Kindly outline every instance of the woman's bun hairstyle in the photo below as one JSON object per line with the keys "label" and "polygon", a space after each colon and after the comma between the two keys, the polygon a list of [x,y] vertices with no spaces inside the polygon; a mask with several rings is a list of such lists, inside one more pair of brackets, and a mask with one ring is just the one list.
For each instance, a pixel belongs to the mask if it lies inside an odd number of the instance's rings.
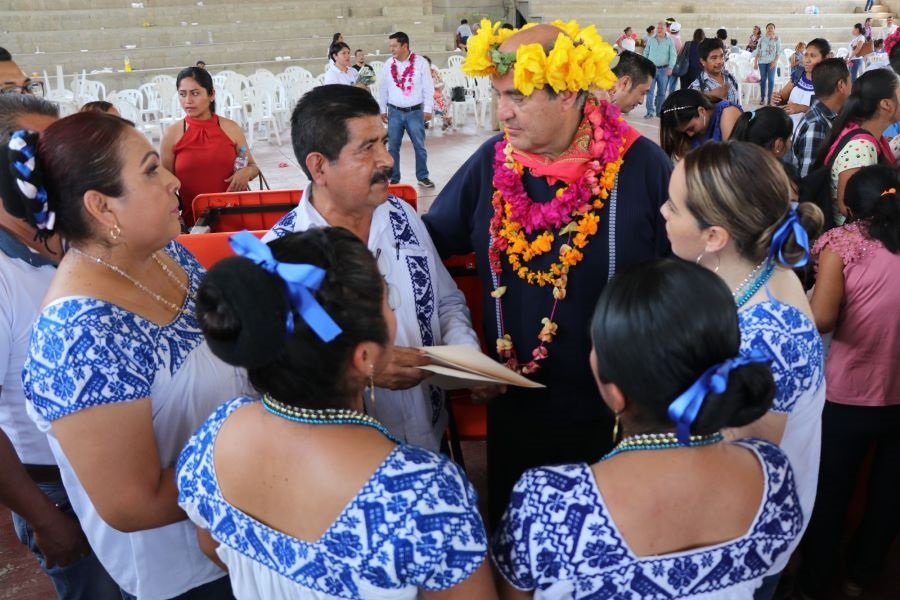
{"label": "woman's bun hairstyle", "polygon": [[[603,291],[594,313],[591,330],[598,374],[601,381],[615,384],[629,402],[628,409],[634,423],[653,432],[675,426],[669,415],[669,406],[711,368],[740,355],[740,333],[737,312],[731,292],[720,277],[707,269],[679,259],[667,258],[645,262],[617,274]],[[692,434],[705,434],[750,423],[770,409],[775,389],[771,372],[767,363],[752,363],[731,369],[724,393],[708,393],[691,428]]]}
{"label": "woman's bun hairstyle", "polygon": [[231,257],[221,261],[211,268],[200,286],[197,297],[197,317],[212,352],[226,363],[250,369],[261,367],[274,361],[283,350],[287,334],[285,322],[289,307],[285,284],[280,278],[267,272],[248,259],[241,257]]}
{"label": "woman's bun hairstyle", "polygon": [[740,427],[756,421],[771,409],[775,393],[775,386],[769,365],[765,363],[754,363],[740,366],[731,371],[726,390],[721,394],[709,393],[691,428],[691,434],[702,435],[713,433],[727,427]]}

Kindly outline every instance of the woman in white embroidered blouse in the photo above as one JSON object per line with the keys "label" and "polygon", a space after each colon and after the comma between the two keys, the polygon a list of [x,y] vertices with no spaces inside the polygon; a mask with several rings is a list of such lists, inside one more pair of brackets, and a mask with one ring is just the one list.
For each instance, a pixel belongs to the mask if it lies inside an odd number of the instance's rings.
{"label": "woman in white embroidered blouse", "polygon": [[390,360],[396,321],[388,305],[386,287],[370,252],[354,234],[344,228],[319,228],[283,236],[267,246],[245,231],[230,240],[239,257],[220,262],[207,274],[198,297],[198,318],[214,352],[229,363],[248,367],[251,382],[263,396],[262,401],[240,397],[226,404],[201,427],[184,450],[178,464],[180,502],[199,529],[208,554],[227,566],[238,599],[316,598],[491,598],[496,596],[486,558],[486,537],[472,488],[459,467],[436,453],[398,442],[379,421],[363,412],[363,389]]}
{"label": "woman in white embroidered blouse", "polygon": [[506,598],[533,597],[538,599],[638,597],[643,598],[748,598],[800,530],[802,518],[788,458],[773,444],[756,438],[725,442],[720,430],[753,422],[770,408],[775,388],[765,353],[739,358],[740,330],[731,294],[720,278],[707,270],[678,259],[660,259],[619,274],[607,285],[596,307],[591,327],[593,346],[590,361],[603,400],[615,414],[622,441],[596,464],[561,465],[527,471],[516,486],[493,545],[495,562],[508,583]]}
{"label": "woman in white embroidered blouse", "polygon": [[[815,499],[820,451],[821,415],[825,400],[824,362],[822,345],[803,286],[792,269],[806,265],[809,257],[809,240],[817,236],[823,221],[822,211],[810,203],[801,203],[795,210],[790,203],[790,183],[782,165],[769,150],[744,141],[724,144],[707,144],[689,155],[674,169],[669,188],[670,200],[661,208],[674,255],[713,270],[733,291],[733,300],[739,311],[742,355],[761,348],[773,353],[771,367],[777,391],[771,411],[733,436],[758,437],[777,444],[789,457],[796,479],[805,528]],[[778,558],[778,568],[765,585],[775,587],[780,570],[787,564],[790,552],[785,552]]]}
{"label": "woman in white embroidered blouse", "polygon": [[173,240],[179,233],[178,180],[161,166],[159,155],[129,122],[107,114],[77,113],[50,126],[40,137],[27,137],[37,167],[30,181],[36,200],[45,204],[46,226],[55,227],[71,244],[54,277],[34,331],[24,373],[24,387],[32,416],[47,435],[74,509],[99,560],[130,598],[167,599],[205,592],[211,598],[230,598],[230,586],[224,572],[204,556],[178,502],[173,468],[178,452],[194,429],[225,399],[245,389],[245,374],[215,358],[205,344],[194,317],[194,294],[203,268]]}

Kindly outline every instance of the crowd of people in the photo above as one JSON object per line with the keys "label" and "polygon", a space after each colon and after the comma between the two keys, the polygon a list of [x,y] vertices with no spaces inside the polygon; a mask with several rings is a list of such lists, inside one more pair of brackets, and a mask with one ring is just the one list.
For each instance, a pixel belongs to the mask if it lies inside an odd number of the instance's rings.
{"label": "crowd of people", "polygon": [[[17,533],[51,578],[60,598],[147,600],[318,598],[774,598],[779,586],[800,598],[824,598],[839,568],[844,520],[864,458],[874,448],[865,515],[853,534],[843,591],[859,595],[879,577],[900,523],[892,476],[899,463],[900,289],[889,283],[900,264],[900,185],[896,149],[884,133],[900,119],[900,46],[887,36],[888,66],[859,74],[820,37],[806,43],[789,84],[773,90],[780,43],[771,22],[748,41],[760,69],[763,106],[744,112],[733,75],[725,69],[727,32],[680,41],[680,23],[659,21],[636,54],[629,30],[614,47],[574,21],[512,29],[486,21],[459,29],[466,75],[491,78],[502,132],[485,141],[458,169],[424,216],[388,190],[400,180],[399,149],[404,131],[413,142],[418,184],[431,188],[423,128],[439,107],[429,60],[411,51],[407,34],[393,33],[377,98],[352,73],[350,48],[337,34],[329,49],[329,81],[306,93],[291,113],[292,151],[310,182],[299,204],[260,239],[246,231],[230,236],[234,254],[206,271],[175,238],[195,218],[183,209],[199,190],[242,191],[259,172],[239,125],[216,114],[212,76],[199,65],[179,72],[176,85],[186,116],[168,128],[157,151],[133,125],[99,104],[63,119],[3,49],[0,53],[0,501],[12,510]],[[487,510],[484,519],[466,472],[441,452],[448,417],[446,391],[430,382],[424,346],[482,346],[495,360],[544,387],[476,385],[470,395],[487,406]],[[465,299],[441,259],[474,252],[484,320],[473,324]],[[658,144],[621,119],[642,103],[661,120]],[[784,576],[794,555],[803,557],[795,577]]]}

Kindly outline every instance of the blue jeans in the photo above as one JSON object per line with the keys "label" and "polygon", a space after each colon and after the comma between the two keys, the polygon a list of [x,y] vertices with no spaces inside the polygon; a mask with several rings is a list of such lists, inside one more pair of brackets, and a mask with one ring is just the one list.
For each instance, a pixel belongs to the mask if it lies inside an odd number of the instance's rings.
{"label": "blue jeans", "polygon": [[406,112],[388,107],[388,134],[389,138],[388,149],[394,161],[391,179],[400,180],[400,149],[404,131],[407,132],[414,148],[416,167],[416,180],[428,179],[429,175],[427,164],[427,152],[425,146],[425,139],[424,114],[422,109]]}
{"label": "blue jeans", "polygon": [[[50,578],[60,600],[119,600],[123,597],[118,586],[111,578],[93,553],[65,567],[57,566],[47,569],[44,557],[36,543],[33,529],[19,514],[12,513],[13,525],[18,538],[36,557],[41,567]],[[37,485],[51,501],[58,505],[60,509],[73,519],[77,518],[72,510],[62,483],[43,483]]]}
{"label": "blue jeans", "polygon": [[[646,100],[647,114],[653,115],[657,115],[661,112],[663,103],[665,101],[669,79],[667,72],[668,67],[657,67],[656,74],[646,95]],[[654,87],[656,91],[655,94],[655,105],[654,102]]]}
{"label": "blue jeans", "polygon": [[763,104],[767,104],[771,102],[771,98],[774,90],[776,71],[776,67],[772,67],[769,63],[759,63],[760,78],[761,102]]}
{"label": "blue jeans", "polygon": [[678,88],[679,84],[679,77],[673,76],[669,76],[667,87],[667,96],[673,92]]}
{"label": "blue jeans", "polygon": [[874,0],[867,0],[865,4],[864,11],[867,12],[871,10],[874,4]]}
{"label": "blue jeans", "polygon": [[851,81],[856,81],[859,75],[860,68],[863,63],[863,59],[852,59],[849,64],[849,68],[851,76]]}

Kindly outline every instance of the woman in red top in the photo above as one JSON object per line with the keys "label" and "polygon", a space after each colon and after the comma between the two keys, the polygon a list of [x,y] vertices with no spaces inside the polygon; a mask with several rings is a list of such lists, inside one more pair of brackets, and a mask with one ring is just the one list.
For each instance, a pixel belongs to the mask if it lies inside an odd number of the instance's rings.
{"label": "woman in red top", "polygon": [[206,70],[195,67],[188,67],[179,73],[176,81],[180,103],[186,114],[185,118],[176,122],[166,130],[161,143],[161,158],[163,166],[177,176],[181,183],[182,216],[186,226],[193,226],[195,219],[191,209],[194,196],[204,193],[243,191],[249,189],[249,181],[258,176],[260,172],[248,150],[246,150],[247,165],[235,172],[234,164],[241,148],[248,148],[244,132],[236,122],[215,114],[215,93],[211,76]]}

